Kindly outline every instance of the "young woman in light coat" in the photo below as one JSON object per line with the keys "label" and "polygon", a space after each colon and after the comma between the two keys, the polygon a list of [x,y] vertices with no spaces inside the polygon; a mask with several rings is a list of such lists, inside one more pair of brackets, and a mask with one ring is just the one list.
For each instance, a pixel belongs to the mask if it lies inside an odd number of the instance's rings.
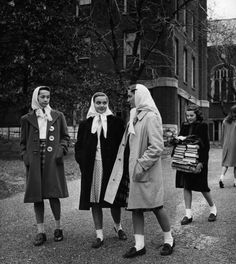
{"label": "young woman in light coat", "polygon": [[35,238],[34,243],[35,246],[39,246],[46,242],[46,236],[44,228],[44,199],[49,199],[50,204],[55,220],[54,241],[61,241],[63,238],[63,234],[60,223],[61,211],[61,207],[59,198],[63,198],[68,197],[68,192],[64,170],[63,157],[68,151],[69,136],[66,121],[63,113],[52,109],[49,104],[50,98],[50,88],[46,86],[40,86],[34,90],[31,103],[32,111],[21,117],[21,140],[20,144],[21,148],[21,153],[26,169],[26,188],[24,200],[25,203],[34,203],[34,208],[37,224],[38,233]]}
{"label": "young woman in light coat", "polygon": [[230,110],[228,116],[224,119],[222,127],[222,142],[223,146],[222,157],[222,169],[220,177],[219,184],[220,188],[224,188],[224,182],[223,184],[224,177],[228,169],[228,167],[234,167],[234,182],[233,186],[236,187],[236,105],[233,105]]}
{"label": "young woman in light coat", "polygon": [[126,156],[124,156],[125,149],[129,148],[129,164],[127,173],[129,174],[130,184],[127,209],[132,211],[132,217],[135,241],[135,246],[124,254],[123,258],[132,258],[146,253],[144,242],[144,211],[152,211],[155,215],[164,233],[164,245],[161,251],[161,255],[171,255],[174,245],[174,240],[171,233],[169,221],[163,206],[163,197],[164,195],[161,160],[161,156],[164,146],[163,142],[162,123],[161,117],[148,89],[144,85],[137,84],[129,86],[128,93],[128,101],[131,107],[130,120],[122,140],[106,192],[105,200],[112,203],[119,185],[120,180],[123,174],[124,165]]}

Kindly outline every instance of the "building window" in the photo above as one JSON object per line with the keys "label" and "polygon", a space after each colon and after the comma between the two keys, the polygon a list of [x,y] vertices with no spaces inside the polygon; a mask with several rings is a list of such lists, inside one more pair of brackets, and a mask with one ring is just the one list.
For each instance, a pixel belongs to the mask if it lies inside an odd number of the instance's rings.
{"label": "building window", "polygon": [[79,0],[79,5],[87,5],[91,4],[91,0]]}
{"label": "building window", "polygon": [[186,32],[187,30],[187,9],[186,4],[183,8],[183,31]]}
{"label": "building window", "polygon": [[192,63],[191,68],[191,82],[192,88],[195,88],[196,84],[195,81],[196,83],[196,68],[195,61],[195,57],[192,57],[192,61],[191,65]]}
{"label": "building window", "polygon": [[136,33],[125,33],[124,36],[124,57],[123,64],[124,70],[132,64],[137,63],[140,65],[141,59],[141,45],[140,41],[137,50],[137,56],[135,56],[133,55],[134,43],[136,37]]}
{"label": "building window", "polygon": [[175,38],[174,41],[174,59],[175,59],[174,63],[175,67],[174,72],[175,70],[175,75],[178,76],[179,74],[179,42],[177,38]]}
{"label": "building window", "polygon": [[236,67],[232,65],[228,66],[222,64],[212,70],[211,75],[211,101],[214,102],[222,102],[220,101],[229,102],[235,102],[236,100]]}
{"label": "building window", "polygon": [[131,14],[136,13],[136,1],[126,0],[124,0],[124,13],[128,13]]}
{"label": "building window", "polygon": [[180,4],[180,0],[175,0],[175,12],[176,10],[175,16],[175,18],[178,22],[179,18],[179,9],[178,11]]}
{"label": "building window", "polygon": [[187,53],[187,49],[185,48],[184,48],[183,53],[183,80],[186,84],[187,82],[187,71],[188,73],[187,69],[188,65]]}
{"label": "building window", "polygon": [[80,15],[85,16],[89,16],[90,12],[91,2],[91,0],[76,0],[76,17],[78,17]]}
{"label": "building window", "polygon": [[194,13],[191,13],[191,17],[190,28],[190,36],[192,41],[196,40],[195,39],[195,22]]}

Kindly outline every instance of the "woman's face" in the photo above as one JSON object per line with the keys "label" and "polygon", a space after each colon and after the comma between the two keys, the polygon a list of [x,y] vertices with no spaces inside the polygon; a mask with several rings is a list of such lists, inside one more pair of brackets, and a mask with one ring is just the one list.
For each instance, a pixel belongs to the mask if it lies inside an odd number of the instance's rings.
{"label": "woman's face", "polygon": [[107,109],[108,103],[107,97],[105,96],[97,96],[94,101],[94,105],[96,112],[98,112],[100,114],[104,113]]}
{"label": "woman's face", "polygon": [[132,109],[133,108],[135,107],[135,93],[130,90],[128,90],[128,97],[127,101]]}
{"label": "woman's face", "polygon": [[186,111],[186,118],[187,120],[190,124],[196,121],[197,119],[196,113],[193,111]]}
{"label": "woman's face", "polygon": [[39,105],[43,108],[44,108],[49,104],[50,98],[50,92],[47,90],[40,90],[38,95],[38,99]]}

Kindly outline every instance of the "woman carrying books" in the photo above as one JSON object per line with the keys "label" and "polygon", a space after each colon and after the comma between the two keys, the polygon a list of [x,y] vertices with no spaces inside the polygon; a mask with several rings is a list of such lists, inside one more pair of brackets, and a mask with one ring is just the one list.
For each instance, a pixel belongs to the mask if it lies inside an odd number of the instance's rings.
{"label": "woman carrying books", "polygon": [[211,222],[216,220],[217,210],[211,196],[210,190],[208,186],[208,162],[210,145],[209,144],[208,129],[208,125],[203,122],[202,112],[200,110],[197,105],[188,105],[186,111],[186,118],[187,122],[184,122],[181,127],[178,139],[184,140],[190,136],[196,137],[199,141],[199,147],[197,155],[192,153],[196,153],[194,149],[190,150],[190,152],[189,156],[193,156],[197,158],[198,162],[194,171],[195,172],[187,172],[181,171],[177,169],[176,178],[176,188],[184,188],[184,198],[186,211],[186,215],[184,217],[181,221],[181,225],[186,225],[192,222],[193,218],[191,209],[192,197],[192,191],[201,192],[206,200],[210,207],[210,214],[207,221]]}

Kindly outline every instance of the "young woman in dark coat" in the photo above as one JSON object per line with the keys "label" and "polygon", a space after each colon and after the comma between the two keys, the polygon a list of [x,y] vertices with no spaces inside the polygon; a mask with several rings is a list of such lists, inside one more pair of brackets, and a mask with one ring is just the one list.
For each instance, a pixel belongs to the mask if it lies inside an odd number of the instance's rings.
{"label": "young woman in dark coat", "polygon": [[[120,194],[112,205],[104,201],[104,196],[117,153],[124,131],[124,125],[121,119],[113,115],[108,106],[108,97],[103,92],[98,92],[93,95],[90,108],[87,115],[87,119],[80,123],[78,132],[77,141],[75,145],[75,158],[80,167],[81,173],[81,188],[79,210],[87,210],[92,209],[92,214],[96,231],[97,238],[92,245],[93,248],[100,248],[103,244],[103,217],[102,208],[109,207],[111,208],[111,212],[114,222],[114,228],[118,235],[119,239],[126,240],[127,238],[121,226],[121,207],[126,206],[125,195],[124,193],[124,197],[121,191]],[[126,192],[128,190],[122,189]]]}
{"label": "young woman in dark coat", "polygon": [[209,151],[210,147],[208,133],[208,125],[201,121],[203,121],[202,113],[196,105],[188,105],[186,111],[186,116],[187,122],[183,123],[180,130],[179,138],[184,139],[189,136],[195,135],[200,141],[199,158],[199,162],[196,169],[196,173],[192,173],[177,171],[176,176],[176,188],[184,188],[184,197],[186,213],[180,224],[185,225],[191,223],[193,218],[191,209],[192,197],[192,191],[201,192],[208,203],[210,207],[210,214],[207,220],[211,222],[216,220],[217,212],[216,206],[213,202],[208,184],[208,165]]}
{"label": "young woman in dark coat", "polygon": [[20,144],[21,148],[21,155],[25,164],[26,170],[26,188],[24,200],[25,203],[34,203],[34,209],[36,217],[38,232],[35,238],[34,243],[35,247],[41,245],[46,241],[46,236],[44,228],[44,199],[49,199],[50,204],[55,220],[54,241],[61,241],[63,238],[63,234],[60,223],[61,209],[59,198],[63,198],[68,197],[68,193],[64,170],[63,157],[67,152],[69,138],[66,121],[63,113],[52,109],[49,105],[50,97],[50,88],[45,86],[40,86],[35,89],[33,93],[31,106],[33,111],[21,117],[21,140]]}

